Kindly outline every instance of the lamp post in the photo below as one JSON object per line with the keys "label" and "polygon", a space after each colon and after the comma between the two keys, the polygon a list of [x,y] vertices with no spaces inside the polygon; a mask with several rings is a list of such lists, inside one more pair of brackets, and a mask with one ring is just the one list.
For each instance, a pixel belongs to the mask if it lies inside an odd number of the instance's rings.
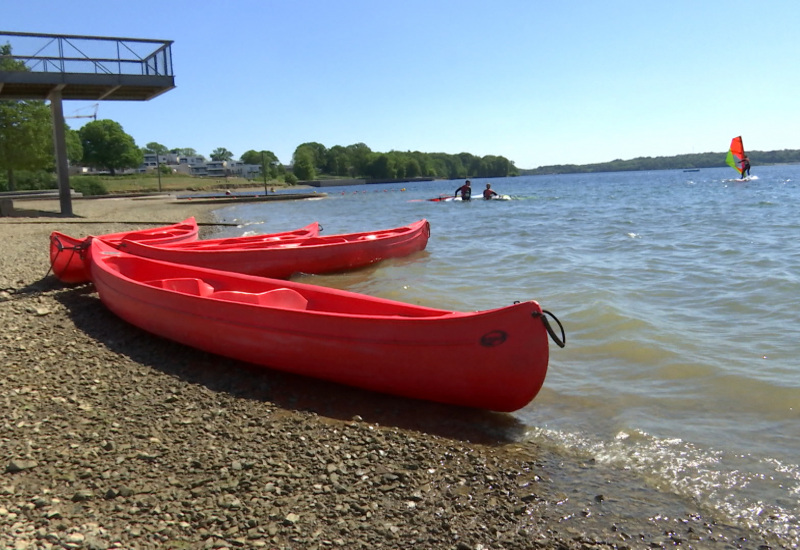
{"label": "lamp post", "polygon": [[160,161],[158,153],[156,153],[156,167],[158,179],[158,189],[160,193],[162,190],[161,174],[160,167]]}
{"label": "lamp post", "polygon": [[264,181],[265,195],[265,197],[268,193],[267,186],[267,176],[266,172],[267,172],[266,168],[265,151],[262,151],[261,155],[262,157],[262,172]]}

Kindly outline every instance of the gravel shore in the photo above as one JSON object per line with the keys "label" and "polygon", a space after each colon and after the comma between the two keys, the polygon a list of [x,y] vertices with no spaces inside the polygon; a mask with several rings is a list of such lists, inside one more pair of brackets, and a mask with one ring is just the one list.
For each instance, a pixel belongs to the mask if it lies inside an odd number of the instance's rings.
{"label": "gravel shore", "polygon": [[[660,548],[781,548],[781,542],[733,525],[694,503],[652,488],[628,472],[610,470],[585,457],[564,456],[524,439],[524,427],[513,416],[453,408],[380,395],[256,368],[159,339],[119,320],[102,305],[90,284],[66,288],[49,272],[48,237],[53,229],[78,237],[173,223],[193,215],[201,222],[213,224],[212,205],[178,204],[163,198],[73,200],[74,217],[61,217],[58,201],[15,201],[17,215],[0,219],[3,255],[0,261],[0,445],[0,548],[35,549],[265,548],[298,549],[339,548],[523,549]],[[212,235],[214,226],[204,225],[202,235]]]}

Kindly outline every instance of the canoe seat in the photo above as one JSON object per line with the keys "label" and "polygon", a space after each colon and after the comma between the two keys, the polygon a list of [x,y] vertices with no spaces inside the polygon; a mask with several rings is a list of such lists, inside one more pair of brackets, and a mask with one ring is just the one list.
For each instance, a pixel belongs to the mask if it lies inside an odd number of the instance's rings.
{"label": "canoe seat", "polygon": [[156,287],[175,291],[186,294],[201,296],[210,296],[214,291],[214,287],[202,280],[197,278],[174,278],[149,281],[146,284]]}
{"label": "canoe seat", "polygon": [[309,301],[298,292],[287,288],[280,288],[260,293],[252,293],[237,291],[219,291],[212,294],[211,297],[224,300],[279,308],[305,310]]}

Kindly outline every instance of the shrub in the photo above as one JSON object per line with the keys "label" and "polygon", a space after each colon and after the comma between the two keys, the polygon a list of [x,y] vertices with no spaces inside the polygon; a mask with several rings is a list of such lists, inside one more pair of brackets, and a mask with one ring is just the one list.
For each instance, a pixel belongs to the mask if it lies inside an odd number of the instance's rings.
{"label": "shrub", "polygon": [[109,194],[108,190],[103,181],[95,177],[87,176],[74,176],[70,178],[70,184],[71,188],[85,196],[90,196],[105,195]]}
{"label": "shrub", "polygon": [[294,185],[298,182],[298,178],[292,173],[289,173],[285,174],[284,179],[285,183],[292,185]]}
{"label": "shrub", "polygon": [[[32,190],[57,189],[58,186],[55,174],[45,171],[38,171],[18,170],[14,172],[15,190],[17,191]],[[6,178],[0,176],[0,190],[4,191],[8,191],[8,182]]]}

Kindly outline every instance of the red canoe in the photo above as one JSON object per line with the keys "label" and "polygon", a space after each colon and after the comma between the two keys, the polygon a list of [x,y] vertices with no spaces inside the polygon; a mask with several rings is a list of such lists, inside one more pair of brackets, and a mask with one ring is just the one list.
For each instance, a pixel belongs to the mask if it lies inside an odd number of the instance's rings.
{"label": "red canoe", "polygon": [[[62,282],[74,284],[90,281],[85,251],[92,237],[77,239],[58,232],[52,232],[50,254],[54,273]],[[175,225],[131,232],[125,232],[96,236],[117,248],[123,241],[127,243],[135,242],[146,243],[153,246],[164,246],[172,244],[207,243],[223,243],[231,239],[223,239],[204,241],[198,241],[198,228],[194,217]],[[258,243],[279,241],[283,239],[297,239],[319,236],[319,222],[314,222],[302,228],[284,232],[235,238],[239,242]]]}
{"label": "red canoe", "polygon": [[[55,231],[50,235],[50,261],[52,270],[57,278],[63,282],[69,284],[84,283],[89,281],[87,257],[86,251],[92,236],[80,239]],[[132,231],[107,234],[99,236],[110,243],[118,245],[123,238],[146,241],[155,244],[163,244],[186,241],[192,241],[197,239],[199,230],[195,218],[191,217],[181,222],[171,225]]]}
{"label": "red canoe", "polygon": [[145,242],[124,239],[120,244],[119,249],[138,256],[169,262],[273,278],[287,278],[296,273],[320,274],[355,269],[389,258],[401,257],[425,249],[430,235],[429,223],[424,218],[410,225],[396,228],[369,232],[333,235],[302,239],[254,242],[248,237],[154,246]]}
{"label": "red canoe", "polygon": [[[318,222],[314,222],[306,226],[298,229],[282,232],[215,239],[196,240],[191,242],[170,243],[170,246],[179,246],[184,247],[188,250],[223,249],[229,248],[257,246],[267,243],[273,243],[318,237],[321,229]],[[123,239],[123,243],[127,244],[127,239]],[[156,244],[144,241],[144,244]],[[143,241],[136,239],[137,243]],[[159,243],[158,246],[166,246]]]}
{"label": "red canoe", "polygon": [[330,288],[152,260],[120,251],[96,238],[90,244],[91,277],[102,302],[120,318],[149,332],[208,352],[259,365],[385,393],[495,411],[512,411],[522,408],[536,396],[545,378],[549,358],[548,333],[563,346],[551,328],[545,312],[536,301],[528,301],[493,310],[466,313],[434,309]]}

